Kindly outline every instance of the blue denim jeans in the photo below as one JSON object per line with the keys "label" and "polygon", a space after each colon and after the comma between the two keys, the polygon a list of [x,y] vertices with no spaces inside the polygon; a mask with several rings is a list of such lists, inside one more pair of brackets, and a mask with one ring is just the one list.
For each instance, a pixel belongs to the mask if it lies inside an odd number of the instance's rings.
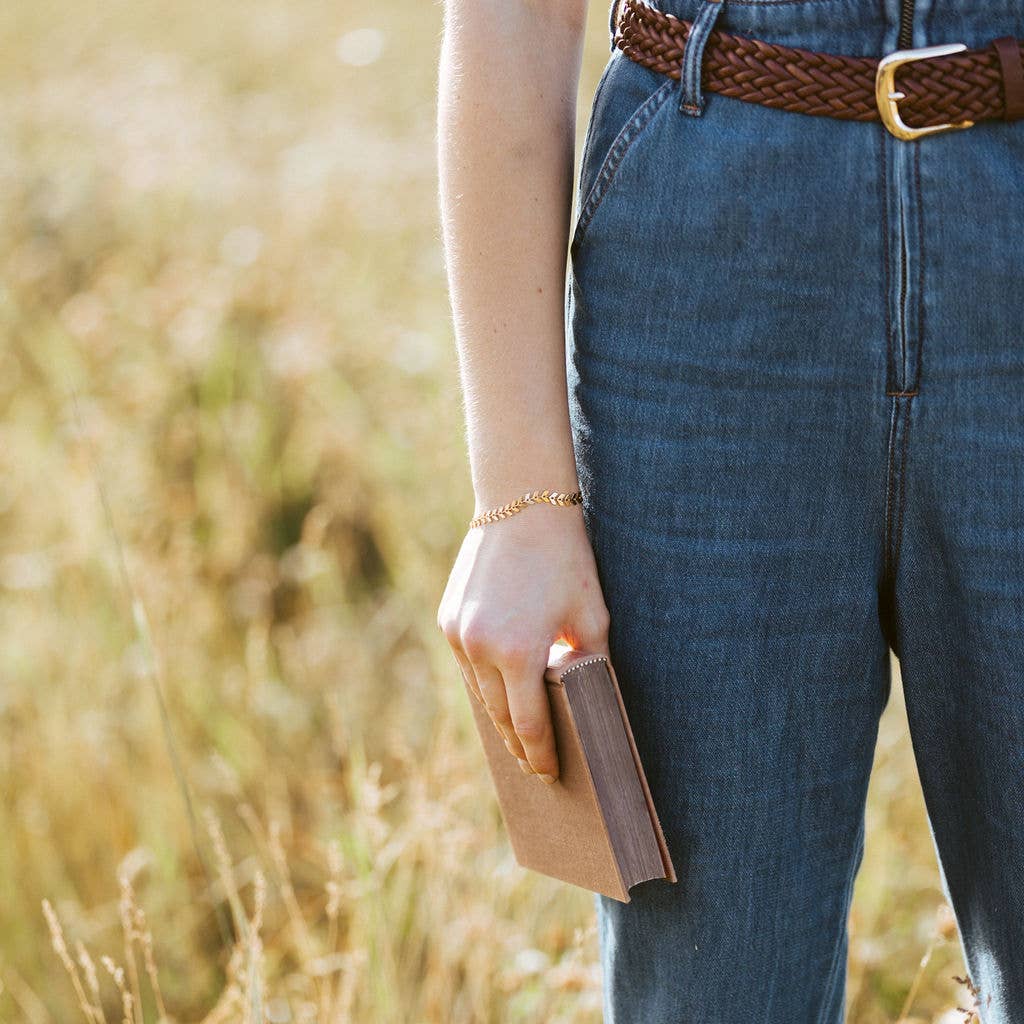
{"label": "blue denim jeans", "polygon": [[[585,522],[611,617],[610,650],[679,878],[636,885],[627,904],[596,896],[606,1021],[616,1024],[839,1024],[843,1020],[850,895],[863,852],[865,799],[880,715],[890,695],[889,649],[898,655],[912,736],[932,834],[985,1024],[1024,1022],[1024,259],[1024,122],[989,122],[912,141],[897,140],[881,126],[777,110],[704,91],[703,113],[683,110],[682,84],[613,51],[594,99],[583,156],[567,296],[569,400]],[[879,56],[896,49],[899,0],[726,0],[714,27],[815,50]],[[1000,34],[1024,35],[1022,0],[917,0],[912,46],[956,42],[979,48]],[[660,9],[693,21],[700,0],[660,0]]]}

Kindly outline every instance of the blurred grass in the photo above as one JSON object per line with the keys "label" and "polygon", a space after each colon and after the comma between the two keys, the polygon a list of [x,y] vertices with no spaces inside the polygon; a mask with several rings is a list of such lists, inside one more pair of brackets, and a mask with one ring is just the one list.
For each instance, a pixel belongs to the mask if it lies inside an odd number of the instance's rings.
{"label": "blurred grass", "polygon": [[[82,1020],[75,992],[52,949],[40,901],[51,899],[75,960],[78,942],[128,968],[137,955],[147,1021],[158,1019],[138,936],[126,954],[119,873],[144,907],[168,1012],[174,1020],[207,1020],[509,1021],[596,1022],[601,1014],[592,905],[587,895],[517,868],[506,843],[455,666],[434,625],[435,607],[472,507],[436,212],[434,96],[440,4],[352,4],[114,0],[74,8],[47,0],[0,8],[0,410],[0,983],[0,1020],[41,1022]],[[895,1021],[932,939],[941,898],[897,685],[883,724],[869,809],[869,840],[851,917],[850,1022]],[[920,976],[912,1019],[956,1021],[958,948],[945,938]],[[256,974],[237,980],[213,908],[244,941],[260,878],[268,880]],[[580,140],[606,50],[606,10],[594,5],[580,104]],[[162,730],[156,686],[161,686],[198,813],[192,830]],[[121,997],[101,966],[96,1001],[116,1021]],[[138,631],[119,567],[119,550],[153,640]],[[210,825],[226,832],[219,866]]]}

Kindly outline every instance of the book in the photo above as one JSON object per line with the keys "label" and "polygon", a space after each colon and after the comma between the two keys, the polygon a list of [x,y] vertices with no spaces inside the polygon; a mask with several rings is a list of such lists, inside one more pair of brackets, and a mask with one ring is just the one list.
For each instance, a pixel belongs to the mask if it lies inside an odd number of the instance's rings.
{"label": "book", "polygon": [[518,865],[628,904],[630,887],[650,879],[678,880],[638,753],[613,666],[608,658],[555,644],[551,648],[545,678],[559,764],[559,776],[551,785],[522,771],[479,699],[464,681],[497,795],[503,821]]}

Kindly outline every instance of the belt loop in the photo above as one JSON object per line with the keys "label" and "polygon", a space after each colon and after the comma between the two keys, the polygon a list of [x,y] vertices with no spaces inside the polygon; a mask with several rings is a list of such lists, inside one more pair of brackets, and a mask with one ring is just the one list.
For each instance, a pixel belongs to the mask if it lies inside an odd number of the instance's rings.
{"label": "belt loop", "polygon": [[616,47],[615,39],[616,35],[618,11],[621,0],[612,0],[610,8],[609,20],[610,50],[614,54]]}
{"label": "belt loop", "polygon": [[996,50],[998,56],[1003,84],[1004,103],[1003,120],[1010,121],[1024,117],[1024,73],[1018,40],[1012,36],[1003,36],[993,40],[992,44]]}
{"label": "belt loop", "polygon": [[681,64],[681,97],[678,111],[693,116],[702,116],[706,103],[701,90],[701,81],[702,59],[705,45],[714,23],[727,0],[702,0],[700,8],[691,25],[686,37]]}

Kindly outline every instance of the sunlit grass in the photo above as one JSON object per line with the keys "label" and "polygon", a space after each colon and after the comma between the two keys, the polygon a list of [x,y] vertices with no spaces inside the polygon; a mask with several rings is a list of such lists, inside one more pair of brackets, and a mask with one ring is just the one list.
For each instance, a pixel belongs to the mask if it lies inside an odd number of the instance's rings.
{"label": "sunlit grass", "polygon": [[[516,867],[507,843],[455,666],[433,623],[441,588],[472,508],[436,218],[433,91],[441,12],[437,4],[346,5],[124,0],[72,7],[50,1],[0,10],[0,262],[0,779],[0,1020],[63,1022],[128,1020],[231,1021],[598,1021],[601,1010],[590,897]],[[951,978],[963,970],[947,925],[922,972],[942,902],[896,688],[883,728],[871,798],[869,844],[851,923],[851,1022],[893,1022],[916,984],[909,1020],[933,1022],[965,998]],[[594,8],[579,127],[606,52],[606,12]]]}

